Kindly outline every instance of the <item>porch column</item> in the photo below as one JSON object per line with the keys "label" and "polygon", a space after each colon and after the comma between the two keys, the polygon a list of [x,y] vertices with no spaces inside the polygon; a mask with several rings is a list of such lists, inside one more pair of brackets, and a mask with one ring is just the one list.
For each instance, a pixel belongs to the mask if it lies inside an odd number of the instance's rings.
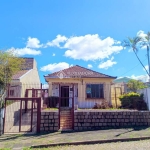
{"label": "porch column", "polygon": [[80,103],[82,100],[82,84],[80,83],[78,83],[78,102]]}
{"label": "porch column", "polygon": [[52,96],[52,82],[49,82],[49,93],[48,91],[49,96]]}

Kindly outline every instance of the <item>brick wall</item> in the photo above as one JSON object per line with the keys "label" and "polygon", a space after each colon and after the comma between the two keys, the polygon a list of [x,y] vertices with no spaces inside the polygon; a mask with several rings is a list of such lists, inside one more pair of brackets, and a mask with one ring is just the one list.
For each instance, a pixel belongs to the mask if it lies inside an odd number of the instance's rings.
{"label": "brick wall", "polygon": [[[150,126],[150,112],[148,111],[120,111],[112,111],[92,110],[88,110],[82,111],[78,110],[74,112],[74,130],[78,131],[87,130],[101,129],[110,128],[118,128],[142,126]],[[41,114],[41,121],[40,128],[41,132],[51,132],[58,131],[59,129],[59,122],[58,111],[42,111]]]}
{"label": "brick wall", "polygon": [[58,124],[59,120],[58,115],[58,111],[42,111],[41,114],[41,119],[40,130],[41,132],[45,132],[48,131],[46,132],[50,131],[51,132],[60,130],[58,129],[59,127],[59,122]]}
{"label": "brick wall", "polygon": [[146,111],[103,111],[91,110],[93,111],[88,110],[86,111],[75,111],[74,116],[74,128],[76,131],[81,130],[89,130],[96,129],[113,128],[129,127],[142,126],[150,126],[150,112]]}

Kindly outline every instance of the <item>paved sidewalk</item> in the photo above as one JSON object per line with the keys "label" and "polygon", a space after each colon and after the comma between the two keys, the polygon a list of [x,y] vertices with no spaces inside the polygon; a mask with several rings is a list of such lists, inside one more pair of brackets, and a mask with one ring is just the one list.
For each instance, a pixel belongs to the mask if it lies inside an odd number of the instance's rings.
{"label": "paved sidewalk", "polygon": [[23,149],[21,148],[25,147],[45,145],[53,145],[57,144],[59,145],[64,143],[71,144],[75,143],[76,144],[81,144],[85,142],[86,144],[89,143],[99,143],[110,142],[114,141],[115,142],[119,141],[138,140],[138,138],[142,139],[143,138],[147,139],[149,138],[150,140],[150,127],[148,128],[144,127],[142,128],[136,128],[120,129],[100,130],[91,131],[77,132],[63,133],[59,132],[43,134],[38,134],[32,135],[28,134],[24,135],[20,134],[16,135],[12,134],[13,135],[6,135],[0,136],[0,148]]}

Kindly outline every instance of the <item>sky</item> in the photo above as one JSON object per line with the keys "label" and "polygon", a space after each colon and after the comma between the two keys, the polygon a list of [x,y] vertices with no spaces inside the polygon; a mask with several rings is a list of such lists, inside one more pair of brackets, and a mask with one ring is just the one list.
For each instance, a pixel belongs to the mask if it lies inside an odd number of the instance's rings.
{"label": "sky", "polygon": [[[6,50],[4,51],[12,50],[17,53],[17,56],[34,58],[36,60],[41,82],[46,83],[43,76],[69,67],[75,65],[79,65],[108,75],[120,77],[125,77],[125,76],[146,81],[147,79],[146,73],[143,69],[132,50],[128,48],[124,49],[121,42],[128,37],[134,37],[138,35],[143,36],[150,30],[149,8],[150,4],[150,0],[70,0],[31,0],[0,0],[0,50]],[[146,49],[140,49],[137,54],[147,68],[147,60]]]}

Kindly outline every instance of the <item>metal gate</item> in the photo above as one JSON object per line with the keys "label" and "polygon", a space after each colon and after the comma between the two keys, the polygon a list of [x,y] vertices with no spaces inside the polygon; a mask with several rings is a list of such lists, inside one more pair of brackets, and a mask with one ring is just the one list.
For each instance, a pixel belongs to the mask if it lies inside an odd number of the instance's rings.
{"label": "metal gate", "polygon": [[32,132],[37,133],[35,132],[40,132],[40,121],[41,103],[41,98],[34,97],[30,98],[26,98],[28,97],[24,98],[6,98],[5,101],[5,109],[4,126],[4,133],[10,133],[27,132]]}

